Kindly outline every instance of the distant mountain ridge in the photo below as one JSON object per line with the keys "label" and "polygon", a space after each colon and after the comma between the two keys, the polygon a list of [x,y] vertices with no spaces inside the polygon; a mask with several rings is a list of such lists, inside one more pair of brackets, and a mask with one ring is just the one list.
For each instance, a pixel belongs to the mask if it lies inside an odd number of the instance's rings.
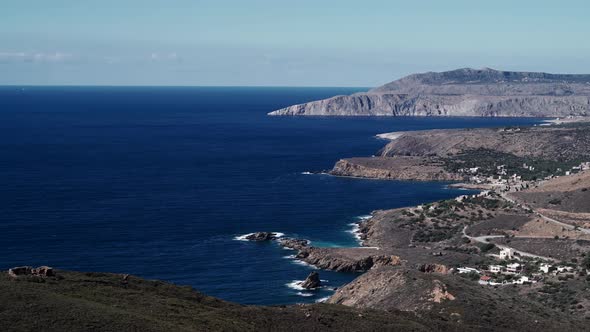
{"label": "distant mountain ridge", "polygon": [[540,117],[587,116],[590,111],[590,75],[570,74],[552,74],[536,72],[523,72],[501,71],[487,68],[479,69],[464,68],[445,72],[430,72],[410,75],[363,93],[359,93],[348,96],[337,96],[327,99],[288,107],[269,113],[271,115],[374,116],[521,116]]}

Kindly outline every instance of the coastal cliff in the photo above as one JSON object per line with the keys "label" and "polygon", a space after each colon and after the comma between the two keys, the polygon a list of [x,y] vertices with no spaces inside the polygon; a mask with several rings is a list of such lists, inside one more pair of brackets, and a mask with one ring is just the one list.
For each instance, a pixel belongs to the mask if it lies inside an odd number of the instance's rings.
{"label": "coastal cliff", "polygon": [[272,115],[343,116],[479,116],[502,117],[549,117],[586,116],[590,114],[590,75],[574,75],[499,71],[487,68],[479,70],[466,68],[446,72],[414,74],[392,82],[364,93],[359,93],[347,96],[337,96],[322,100],[291,106],[268,113]]}

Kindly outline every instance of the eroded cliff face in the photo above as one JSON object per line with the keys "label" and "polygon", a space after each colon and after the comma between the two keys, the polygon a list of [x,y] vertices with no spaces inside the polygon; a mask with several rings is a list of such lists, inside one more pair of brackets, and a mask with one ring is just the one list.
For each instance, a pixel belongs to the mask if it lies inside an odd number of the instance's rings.
{"label": "eroded cliff face", "polygon": [[540,73],[506,72],[487,69],[481,70],[461,69],[450,72],[415,74],[373,89],[366,93],[359,93],[348,96],[338,96],[327,99],[288,107],[269,113],[269,115],[352,116],[483,116],[506,117],[544,117],[585,116],[590,115],[590,75],[559,75]]}

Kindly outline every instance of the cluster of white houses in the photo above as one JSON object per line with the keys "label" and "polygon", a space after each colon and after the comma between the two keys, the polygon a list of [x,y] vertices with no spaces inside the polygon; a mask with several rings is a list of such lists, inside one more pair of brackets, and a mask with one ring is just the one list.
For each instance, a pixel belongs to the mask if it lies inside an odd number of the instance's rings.
{"label": "cluster of white houses", "polygon": [[[526,275],[523,274],[523,267],[520,263],[514,262],[503,265],[490,265],[487,270],[480,270],[470,267],[460,267],[455,269],[456,273],[463,274],[469,274],[473,273],[481,275],[479,281],[480,284],[485,285],[492,285],[490,286],[517,284],[519,285],[536,283],[541,275],[552,273],[556,275],[562,273],[572,273],[574,268],[567,266],[553,266],[547,263],[541,263],[537,272]],[[497,257],[502,260],[507,261],[518,259],[513,249],[509,248],[503,248]],[[497,279],[501,276],[512,276],[511,280],[509,281],[505,279],[501,281]]]}
{"label": "cluster of white houses", "polygon": [[[471,183],[482,184],[488,184],[497,187],[503,188],[507,191],[510,189],[518,190],[519,189],[523,189],[532,183],[522,180],[521,176],[516,174],[508,175],[506,165],[500,165],[496,167],[496,175],[485,176],[479,175],[481,167],[463,168],[458,170],[459,173],[467,174],[470,175],[469,180]],[[590,162],[584,162],[579,165],[572,167],[571,170],[567,170],[564,172],[566,176],[581,171],[590,170]],[[534,171],[536,167],[523,163],[522,168],[529,171]],[[550,175],[539,181],[552,179],[554,175]],[[562,169],[558,168],[556,172],[562,172]]]}

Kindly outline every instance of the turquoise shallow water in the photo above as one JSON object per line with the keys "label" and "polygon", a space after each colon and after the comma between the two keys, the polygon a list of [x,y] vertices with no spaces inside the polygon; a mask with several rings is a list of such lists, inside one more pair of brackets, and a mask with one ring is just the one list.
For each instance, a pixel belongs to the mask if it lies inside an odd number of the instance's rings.
{"label": "turquoise shallow water", "polygon": [[303,280],[312,268],[299,264],[289,257],[293,252],[281,249],[274,243],[258,244],[234,240],[236,236],[255,231],[275,231],[312,240],[316,245],[337,246],[355,246],[357,241],[350,232],[352,222],[376,209],[405,206],[452,197],[465,192],[446,188],[446,184],[365,180],[306,174],[301,172],[329,169],[339,158],[371,155],[386,143],[373,135],[389,131],[530,124],[538,121],[530,119],[436,118],[316,118],[266,117],[265,113],[287,105],[362,90],[335,88],[152,88],[0,87],[0,179],[2,183],[0,213],[0,267],[45,264],[64,269],[119,272],[191,285],[207,294],[242,303],[271,304],[315,301],[330,294],[330,289],[354,278],[353,274],[320,272],[328,287],[317,292],[305,292],[288,287],[295,280]]}

